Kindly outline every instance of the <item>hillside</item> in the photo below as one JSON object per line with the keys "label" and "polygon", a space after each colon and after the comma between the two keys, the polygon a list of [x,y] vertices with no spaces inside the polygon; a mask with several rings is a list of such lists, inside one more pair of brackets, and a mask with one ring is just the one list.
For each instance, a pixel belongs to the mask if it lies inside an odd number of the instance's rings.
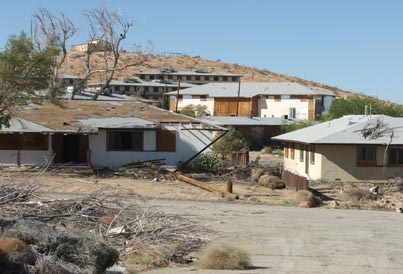
{"label": "hillside", "polygon": [[[274,73],[270,71],[253,68],[236,64],[232,64],[204,59],[199,57],[184,56],[165,56],[151,55],[143,64],[133,67],[128,68],[127,70],[116,73],[114,79],[120,80],[126,77],[132,77],[137,73],[143,71],[151,71],[158,70],[162,67],[171,67],[179,71],[189,71],[195,68],[202,68],[217,72],[227,72],[242,75],[242,82],[296,82],[330,91],[342,97],[351,96],[353,93],[348,92],[332,87],[302,79],[281,74]],[[83,52],[71,51],[68,56],[61,70],[65,73],[83,76],[85,75],[85,55]],[[136,55],[129,52],[121,52],[121,63],[124,64],[136,59]],[[102,53],[98,53],[93,60],[94,64],[102,62]],[[102,79],[92,79],[92,81],[102,81]]]}

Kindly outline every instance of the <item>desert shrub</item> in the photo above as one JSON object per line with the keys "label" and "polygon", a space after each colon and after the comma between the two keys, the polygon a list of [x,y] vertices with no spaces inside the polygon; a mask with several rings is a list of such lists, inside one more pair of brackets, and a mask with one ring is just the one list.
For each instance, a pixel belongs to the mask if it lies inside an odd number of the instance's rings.
{"label": "desert shrub", "polygon": [[369,201],[374,200],[376,200],[377,196],[368,190],[370,189],[362,188],[351,188],[346,190],[345,190],[341,196],[341,199],[345,201],[349,201],[355,203],[360,203]]}
{"label": "desert shrub", "polygon": [[308,190],[301,190],[297,192],[297,200],[301,202],[302,202],[301,206],[312,207],[319,206],[321,203],[321,199],[317,196],[316,196],[311,192]]}
{"label": "desert shrub", "polygon": [[262,150],[262,153],[265,154],[269,154],[273,151],[272,150],[270,146],[264,146]]}
{"label": "desert shrub", "polygon": [[200,155],[196,160],[192,167],[192,170],[196,172],[202,172],[217,173],[224,167],[222,158],[223,158],[221,154],[216,152],[208,152]]}
{"label": "desert shrub", "polygon": [[246,251],[238,247],[222,243],[217,244],[209,245],[202,251],[200,259],[198,263],[198,267],[204,269],[215,269],[242,270],[250,268],[251,264],[250,257]]}
{"label": "desert shrub", "polygon": [[206,105],[199,105],[201,104],[195,105],[191,104],[182,108],[180,112],[181,114],[186,115],[192,117],[196,117],[209,116],[210,114]]}
{"label": "desert shrub", "polygon": [[231,152],[234,151],[238,151],[245,147],[246,143],[244,138],[239,131],[234,130],[236,129],[230,128],[227,134],[225,135],[213,145],[213,150],[222,154],[222,155],[226,155]]}

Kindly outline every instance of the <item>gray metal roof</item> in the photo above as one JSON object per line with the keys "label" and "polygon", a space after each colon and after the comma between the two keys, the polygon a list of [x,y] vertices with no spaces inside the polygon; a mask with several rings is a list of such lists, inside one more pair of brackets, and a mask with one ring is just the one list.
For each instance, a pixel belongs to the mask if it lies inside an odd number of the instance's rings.
{"label": "gray metal roof", "polygon": [[[403,144],[403,118],[392,117],[384,115],[350,115],[330,121],[325,122],[305,128],[284,134],[272,138],[273,140],[286,141],[313,144],[379,144],[384,145],[389,144]],[[370,132],[378,133],[372,136],[370,135],[366,135]],[[377,128],[375,131],[368,129],[372,129]]]}
{"label": "gray metal roof", "polygon": [[17,117],[12,117],[9,122],[10,126],[8,128],[3,126],[0,131],[0,132],[7,133],[19,132],[34,133],[42,133],[53,132],[53,129],[49,128],[33,122]]}
{"label": "gray metal roof", "polygon": [[[97,101],[131,101],[135,100],[135,98],[130,96],[118,94],[113,94],[109,96],[103,95],[102,94],[98,97]],[[84,91],[79,94],[77,94],[74,96],[74,100],[93,100],[94,92],[86,91]],[[71,97],[71,93],[67,93],[63,95],[63,98],[69,100]]]}
{"label": "gray metal roof", "polygon": [[150,128],[159,128],[159,124],[144,119],[133,117],[128,118],[122,117],[114,117],[110,118],[91,118],[83,120],[79,120],[76,124],[86,127],[100,128],[107,129],[118,129],[137,128],[141,129]]}
{"label": "gray metal roof", "polygon": [[[241,83],[240,90],[240,97],[244,97],[248,98],[259,95],[313,95],[336,96],[332,93],[311,87],[310,87],[296,83],[286,82],[272,82],[268,83]],[[211,83],[182,90],[178,93],[181,95],[207,95],[210,97],[237,97],[239,83]],[[169,95],[173,95],[177,92],[170,92]]]}
{"label": "gray metal roof", "polygon": [[147,71],[143,72],[137,73],[137,75],[174,75],[197,76],[239,76],[241,75],[225,72],[205,72],[185,71],[167,72],[155,71]]}
{"label": "gray metal roof", "polygon": [[275,117],[241,117],[221,116],[208,116],[210,117],[205,117],[201,120],[212,124],[224,126],[278,126],[293,123],[293,121],[281,118]]}

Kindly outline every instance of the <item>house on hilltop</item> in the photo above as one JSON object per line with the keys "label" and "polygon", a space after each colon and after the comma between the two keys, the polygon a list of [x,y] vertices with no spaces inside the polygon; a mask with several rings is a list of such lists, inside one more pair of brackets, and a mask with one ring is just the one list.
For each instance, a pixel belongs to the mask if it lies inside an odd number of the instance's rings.
{"label": "house on hilltop", "polygon": [[86,51],[95,52],[111,51],[113,50],[112,45],[110,42],[104,40],[98,39],[93,39],[95,40],[90,40],[86,42],[81,44],[73,45],[71,49],[73,51],[88,52]]}
{"label": "house on hilltop", "polygon": [[9,129],[4,127],[0,131],[0,165],[32,165],[37,166],[45,164],[70,164],[87,166],[116,168],[132,162],[157,159],[165,159],[165,164],[174,165],[179,161],[185,161],[210,144],[212,140],[212,131],[222,131],[226,129],[217,126],[207,124],[192,118],[160,109],[140,102],[130,101],[103,101],[73,100],[64,102],[62,107],[47,103],[40,105],[31,105],[11,111],[13,115]]}
{"label": "house on hilltop", "polygon": [[205,105],[212,116],[241,116],[264,117],[279,117],[306,120],[314,120],[327,112],[334,99],[335,95],[329,92],[295,83],[282,82],[280,83],[240,83],[212,83],[179,91],[178,103],[176,93],[167,93],[170,97],[170,110],[175,111],[178,105],[178,112],[182,108],[188,105]]}
{"label": "house on hilltop", "polygon": [[403,119],[384,115],[349,115],[341,118],[325,122],[271,138],[284,143],[284,170],[311,180],[333,181],[337,180],[353,182],[361,181],[383,180],[403,176]]}

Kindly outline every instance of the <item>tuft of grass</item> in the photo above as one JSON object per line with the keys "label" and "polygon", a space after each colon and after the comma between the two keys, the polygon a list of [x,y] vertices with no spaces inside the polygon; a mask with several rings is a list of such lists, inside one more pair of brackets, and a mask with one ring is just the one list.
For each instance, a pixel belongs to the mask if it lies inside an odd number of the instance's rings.
{"label": "tuft of grass", "polygon": [[312,207],[319,206],[321,203],[322,202],[320,198],[319,197],[314,195],[313,193],[308,190],[302,190],[297,192],[297,200],[301,202],[302,202],[301,206],[308,207]]}
{"label": "tuft of grass", "polygon": [[223,243],[218,243],[216,244],[209,245],[202,251],[200,259],[198,263],[198,267],[204,269],[239,270],[243,270],[247,269],[251,267],[251,262],[250,257],[247,252],[243,249],[238,247]]}
{"label": "tuft of grass", "polygon": [[268,154],[272,153],[272,148],[269,146],[264,146],[261,152],[263,154]]}

